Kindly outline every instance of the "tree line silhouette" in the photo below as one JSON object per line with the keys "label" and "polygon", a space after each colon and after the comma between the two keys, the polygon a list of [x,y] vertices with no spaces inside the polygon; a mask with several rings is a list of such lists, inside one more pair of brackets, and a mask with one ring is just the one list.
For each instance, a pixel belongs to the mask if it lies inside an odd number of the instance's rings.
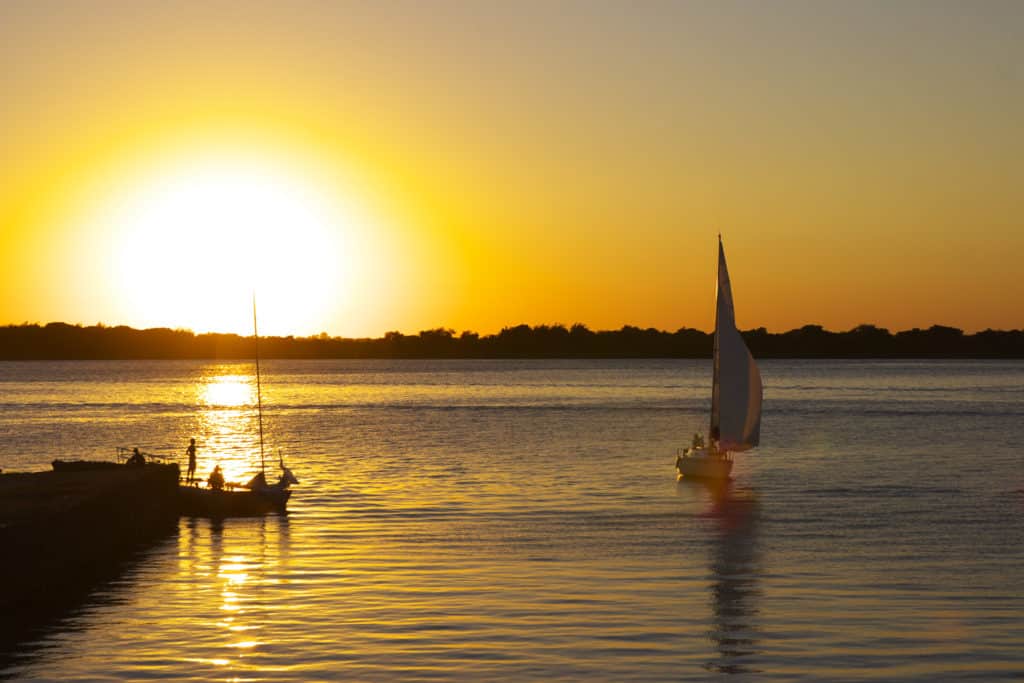
{"label": "tree line silhouette", "polygon": [[[437,328],[410,335],[390,331],[381,338],[333,338],[324,333],[310,337],[260,337],[259,348],[262,358],[300,359],[357,358],[705,358],[711,355],[713,342],[711,333],[685,327],[673,332],[625,325],[622,329],[595,331],[579,323],[572,325],[519,325],[488,335]],[[783,333],[770,333],[763,327],[741,333],[755,358],[1024,358],[1024,330],[987,330],[970,335],[957,328],[939,326],[895,332],[872,325],[860,325],[846,332],[831,332],[818,325],[809,325]],[[0,326],[0,360],[156,359],[233,359],[254,357],[254,338],[222,333],[196,334],[188,330],[160,328],[139,330],[124,326],[87,326],[53,323]]]}

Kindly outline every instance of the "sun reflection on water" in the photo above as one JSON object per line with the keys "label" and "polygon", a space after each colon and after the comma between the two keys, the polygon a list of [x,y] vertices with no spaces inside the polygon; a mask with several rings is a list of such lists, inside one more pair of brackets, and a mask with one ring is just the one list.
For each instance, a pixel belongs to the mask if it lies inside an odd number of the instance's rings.
{"label": "sun reflection on water", "polygon": [[204,405],[212,407],[231,407],[250,406],[256,403],[256,388],[254,382],[254,377],[247,375],[221,375],[219,376],[205,378],[205,383],[201,385],[202,389],[200,400]]}
{"label": "sun reflection on water", "polygon": [[[239,484],[250,479],[260,466],[259,419],[257,409],[257,394],[255,366],[213,366],[196,381],[197,405],[199,409],[197,420],[197,435],[198,457],[197,476],[202,480],[207,479],[214,466],[219,465],[227,482]],[[253,372],[238,372],[244,368]]]}

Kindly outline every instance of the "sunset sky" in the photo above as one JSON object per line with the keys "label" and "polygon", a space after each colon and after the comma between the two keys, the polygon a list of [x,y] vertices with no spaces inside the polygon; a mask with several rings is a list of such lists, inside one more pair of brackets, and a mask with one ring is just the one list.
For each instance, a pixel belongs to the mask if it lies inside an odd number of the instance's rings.
{"label": "sunset sky", "polygon": [[841,331],[866,322],[897,330],[943,323],[971,330],[1024,327],[1024,2],[181,2],[30,2],[0,2],[0,324],[59,321],[247,332],[251,323],[248,297],[257,290],[262,333],[371,336],[443,326],[489,333],[507,325],[582,322],[594,327],[712,328],[717,234],[723,233],[740,327],[783,331],[812,322]]}

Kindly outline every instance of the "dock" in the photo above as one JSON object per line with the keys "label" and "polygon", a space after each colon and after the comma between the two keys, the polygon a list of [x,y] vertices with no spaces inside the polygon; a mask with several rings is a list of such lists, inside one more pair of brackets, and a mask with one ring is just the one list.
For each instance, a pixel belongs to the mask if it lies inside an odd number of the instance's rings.
{"label": "dock", "polygon": [[176,497],[179,474],[178,465],[147,464],[141,467],[113,466],[107,469],[0,474],[0,594],[0,655],[79,604],[98,584],[116,577],[134,554],[177,530],[178,515]]}

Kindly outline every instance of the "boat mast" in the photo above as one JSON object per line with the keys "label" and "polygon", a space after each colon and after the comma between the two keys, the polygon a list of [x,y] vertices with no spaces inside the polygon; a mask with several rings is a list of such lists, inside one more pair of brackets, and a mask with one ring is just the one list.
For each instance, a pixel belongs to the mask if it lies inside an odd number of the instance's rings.
{"label": "boat mast", "polygon": [[252,297],[253,305],[254,339],[257,388],[259,433],[260,439],[261,473],[265,473],[264,438],[262,416],[261,384],[260,377],[259,352],[259,342],[256,311],[256,299],[254,290]]}
{"label": "boat mast", "polygon": [[707,447],[710,451],[719,431],[719,329],[720,325],[719,316],[720,312],[718,303],[719,291],[721,284],[721,275],[722,251],[721,234],[718,233],[718,247],[716,272],[715,327],[713,334],[713,376],[712,399],[708,441]]}

